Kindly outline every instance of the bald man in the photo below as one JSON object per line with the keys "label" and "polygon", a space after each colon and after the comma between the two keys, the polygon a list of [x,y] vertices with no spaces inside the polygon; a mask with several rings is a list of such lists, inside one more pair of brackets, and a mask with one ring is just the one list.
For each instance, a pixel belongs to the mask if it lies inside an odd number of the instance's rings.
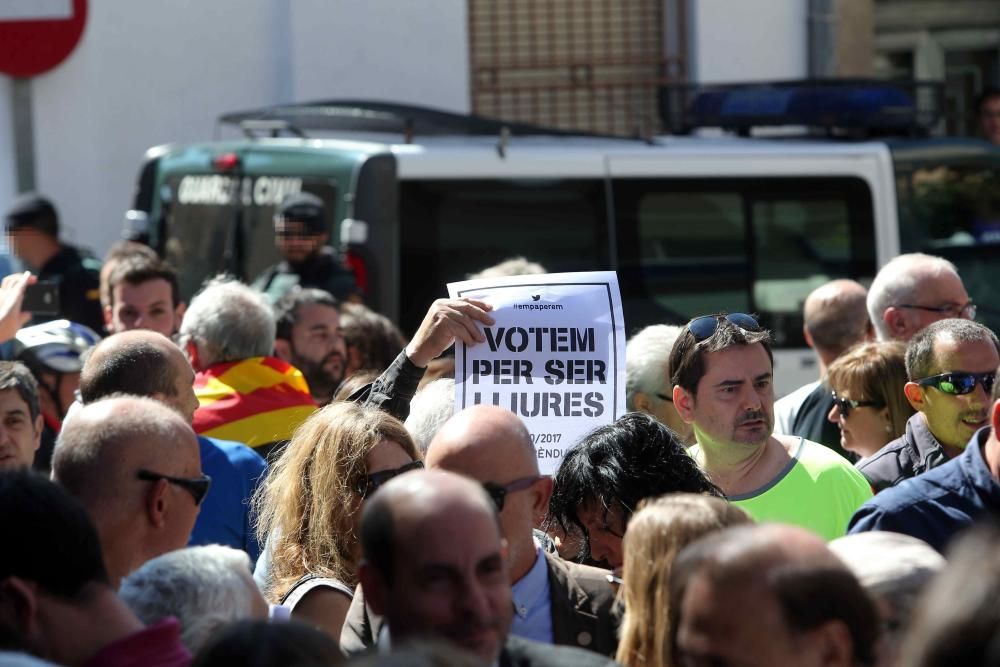
{"label": "bald man", "polygon": [[484,665],[556,666],[575,667],[610,664],[606,658],[579,649],[552,646],[509,635],[513,610],[506,549],[494,502],[479,483],[441,470],[413,471],[389,481],[366,502],[361,519],[362,561],[358,571],[361,585],[372,611],[385,616],[389,646],[398,645],[410,639],[432,638],[444,639],[478,657]]}
{"label": "bald man", "polygon": [[[133,330],[116,334],[103,340],[92,350],[81,373],[80,393],[83,404],[89,404],[115,394],[129,393],[154,399],[175,410],[190,424],[199,405],[193,389],[194,372],[186,357],[172,341],[161,334],[147,330]],[[198,436],[199,451],[203,470],[213,479],[213,492],[206,499],[191,536],[190,545],[221,544],[245,551],[253,562],[258,558],[260,551],[250,510],[252,498],[266,470],[266,464],[261,456],[242,443]]]}
{"label": "bald man", "polygon": [[866,305],[867,291],[863,285],[852,280],[841,279],[826,283],[809,293],[803,307],[803,332],[806,342],[816,354],[820,379],[803,386],[775,402],[775,433],[800,436],[808,440],[821,443],[846,457],[851,457],[840,447],[840,432],[838,426],[826,419],[833,404],[831,392],[822,382],[828,366],[848,349],[857,344],[871,339],[874,335]]}
{"label": "bald man", "polygon": [[[478,482],[487,490],[497,509],[508,548],[509,580],[512,587],[515,613],[510,634],[542,642],[581,647],[605,655],[613,655],[617,647],[616,622],[613,612],[615,596],[606,579],[606,571],[569,562],[545,551],[534,537],[534,528],[546,514],[552,490],[552,478],[540,476],[535,450],[526,427],[516,415],[505,409],[494,406],[475,406],[457,413],[438,430],[425,455],[425,466],[461,474]],[[342,643],[355,651],[360,643],[370,644],[377,632],[367,629],[368,620],[363,618],[363,601],[355,597],[342,636]]]}
{"label": "bald man", "polygon": [[197,517],[200,505],[208,491],[210,479],[202,473],[197,439],[190,425],[173,410],[152,399],[129,396],[104,399],[83,407],[73,416],[72,427],[61,432],[53,459],[52,477],[82,503],[96,525],[108,574],[116,590],[121,579],[151,558],[186,545]]}
{"label": "bald man", "polygon": [[876,607],[851,572],[814,533],[792,526],[772,524],[731,528],[698,541],[681,551],[673,565],[670,576],[670,607],[676,610],[676,633],[672,649],[675,664],[733,664],[774,667],[855,666],[875,664],[880,628]]}

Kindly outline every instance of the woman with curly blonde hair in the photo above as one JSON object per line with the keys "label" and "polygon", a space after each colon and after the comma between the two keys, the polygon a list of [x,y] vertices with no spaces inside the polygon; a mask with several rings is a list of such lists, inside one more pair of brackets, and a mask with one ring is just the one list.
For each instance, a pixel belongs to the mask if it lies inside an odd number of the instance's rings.
{"label": "woman with curly blonde hair", "polygon": [[258,513],[258,535],[262,542],[268,538],[271,555],[271,584],[265,594],[270,601],[290,607],[292,617],[321,628],[338,639],[357,581],[356,571],[360,555],[359,524],[363,500],[392,477],[421,466],[419,453],[402,423],[385,412],[348,402],[331,404],[313,414],[296,431],[253,500]]}
{"label": "woman with curly blonde hair", "polygon": [[726,527],[753,522],[744,511],[720,498],[706,495],[679,493],[653,498],[642,502],[639,509],[629,521],[623,543],[624,556],[620,596],[624,602],[625,610],[616,660],[625,667],[671,667],[670,647],[671,641],[670,616],[668,608],[670,571],[677,553],[687,545],[708,534]]}

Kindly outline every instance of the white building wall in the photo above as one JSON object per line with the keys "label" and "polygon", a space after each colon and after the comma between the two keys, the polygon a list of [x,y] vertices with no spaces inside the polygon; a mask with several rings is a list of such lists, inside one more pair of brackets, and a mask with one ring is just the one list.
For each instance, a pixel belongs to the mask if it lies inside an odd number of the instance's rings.
{"label": "white building wall", "polygon": [[808,41],[807,32],[808,2],[804,0],[689,0],[690,77],[692,81],[703,83],[717,83],[804,78],[808,70]]}
{"label": "white building wall", "polygon": [[[59,68],[32,80],[35,130],[37,189],[51,196],[61,211],[66,238],[102,253],[119,235],[123,212],[129,207],[141,158],[146,148],[160,143],[201,141],[213,138],[216,117],[223,112],[283,102],[339,97],[380,98],[467,111],[469,101],[465,0],[422,0],[418,4],[393,0],[294,0],[172,0],[166,4],[126,0],[90,0],[87,29],[77,50]],[[15,189],[15,157],[11,132],[10,81],[0,75],[0,209],[7,209]]]}

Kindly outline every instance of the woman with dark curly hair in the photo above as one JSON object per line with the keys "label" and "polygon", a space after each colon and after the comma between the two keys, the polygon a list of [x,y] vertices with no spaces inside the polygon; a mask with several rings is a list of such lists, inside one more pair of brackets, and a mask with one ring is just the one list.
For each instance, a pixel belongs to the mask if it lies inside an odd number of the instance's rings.
{"label": "woman with dark curly hair", "polygon": [[721,497],[721,492],[706,476],[688,453],[675,433],[652,417],[642,413],[628,413],[611,424],[592,431],[577,445],[567,451],[554,478],[554,489],[549,508],[549,525],[565,537],[559,552],[566,558],[587,557],[616,569],[622,562],[622,539],[629,518],[642,499],[674,492],[703,493]]}

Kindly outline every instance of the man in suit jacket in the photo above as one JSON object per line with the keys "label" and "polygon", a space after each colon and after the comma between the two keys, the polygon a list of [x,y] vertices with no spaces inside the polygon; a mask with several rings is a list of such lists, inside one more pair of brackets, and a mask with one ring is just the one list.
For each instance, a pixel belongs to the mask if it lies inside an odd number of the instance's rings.
{"label": "man in suit jacket", "polygon": [[387,624],[378,641],[381,651],[414,639],[443,638],[480,659],[484,664],[514,667],[585,667],[611,664],[605,657],[580,649],[553,646],[508,635],[514,610],[508,573],[507,544],[503,537],[494,502],[481,485],[458,475],[439,470],[415,471],[392,479],[366,501],[361,520],[362,559],[359,570],[360,583],[373,612],[384,615]]}
{"label": "man in suit jacket", "polygon": [[[515,613],[510,634],[547,643],[579,647],[607,655],[614,655],[617,644],[614,594],[606,579],[606,571],[566,561],[544,550],[533,535],[533,528],[547,512],[552,486],[551,478],[540,476],[535,451],[526,428],[517,416],[502,408],[491,406],[474,406],[452,417],[438,432],[427,450],[425,462],[428,468],[445,470],[467,476],[481,483],[494,501],[508,545],[509,576]],[[358,651],[371,644],[377,634],[368,630],[362,600],[355,600],[340,639],[345,650]]]}

